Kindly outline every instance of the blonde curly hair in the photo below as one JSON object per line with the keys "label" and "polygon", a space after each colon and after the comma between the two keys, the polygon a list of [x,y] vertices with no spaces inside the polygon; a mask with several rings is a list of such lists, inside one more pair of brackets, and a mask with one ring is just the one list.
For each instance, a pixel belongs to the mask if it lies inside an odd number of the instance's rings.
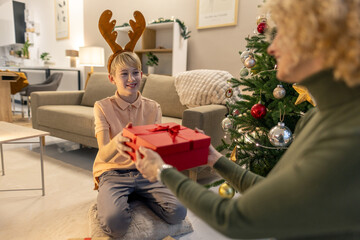
{"label": "blonde curly hair", "polygon": [[325,67],[334,69],[335,78],[344,80],[348,86],[354,86],[360,84],[360,0],[267,0],[262,9],[269,13],[272,19],[276,24],[287,35],[279,40],[284,44],[292,49],[292,55],[293,65],[297,64],[301,57],[324,56],[324,61]]}

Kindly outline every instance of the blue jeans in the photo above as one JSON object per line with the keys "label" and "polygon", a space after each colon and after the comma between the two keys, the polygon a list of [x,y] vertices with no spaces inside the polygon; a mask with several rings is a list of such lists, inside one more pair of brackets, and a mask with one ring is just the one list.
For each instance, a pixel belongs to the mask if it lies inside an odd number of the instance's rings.
{"label": "blue jeans", "polygon": [[176,198],[162,183],[158,182],[151,183],[146,179],[135,169],[129,170],[113,170],[103,173],[100,178],[97,201],[98,217],[102,228],[104,232],[114,238],[122,237],[126,233],[131,221],[131,216],[130,207],[128,202],[130,194],[138,196],[152,211],[169,224],[175,224],[181,222],[185,218],[187,211],[186,209]]}

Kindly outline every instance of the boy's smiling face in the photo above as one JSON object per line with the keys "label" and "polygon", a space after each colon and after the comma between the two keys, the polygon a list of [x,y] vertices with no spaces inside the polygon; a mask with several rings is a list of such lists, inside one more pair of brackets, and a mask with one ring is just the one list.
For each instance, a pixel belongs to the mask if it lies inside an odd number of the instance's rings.
{"label": "boy's smiling face", "polygon": [[119,67],[116,71],[115,76],[109,75],[110,82],[116,85],[118,94],[126,101],[130,100],[130,101],[135,97],[134,101],[135,101],[137,96],[137,92],[139,89],[142,78],[142,73],[139,69],[132,67]]}

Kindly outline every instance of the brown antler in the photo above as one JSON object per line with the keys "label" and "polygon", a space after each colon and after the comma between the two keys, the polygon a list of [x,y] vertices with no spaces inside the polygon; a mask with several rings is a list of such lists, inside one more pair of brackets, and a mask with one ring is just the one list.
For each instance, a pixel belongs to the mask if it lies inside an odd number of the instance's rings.
{"label": "brown antler", "polygon": [[117,33],[117,32],[112,30],[114,29],[116,22],[116,20],[112,20],[110,23],[110,20],[112,16],[112,12],[109,10],[105,10],[101,15],[99,21],[98,26],[101,33],[104,38],[108,44],[111,48],[114,54],[115,53],[123,50],[121,46],[120,45],[116,43]]}
{"label": "brown antler", "polygon": [[131,20],[129,21],[130,25],[133,30],[134,31],[129,30],[128,35],[130,39],[130,42],[127,43],[125,47],[125,50],[129,51],[133,51],[137,42],[141,36],[145,29],[146,25],[145,19],[141,12],[137,11],[135,11],[133,15],[136,21],[135,23],[133,20]]}
{"label": "brown antler", "polygon": [[136,21],[130,20],[129,22],[133,31],[129,30],[128,34],[130,41],[126,45],[123,50],[120,45],[116,43],[117,33],[114,29],[116,22],[115,20],[110,21],[113,13],[109,10],[105,10],[100,17],[98,26],[101,33],[104,38],[114,53],[109,57],[108,61],[108,65],[107,67],[110,74],[110,67],[113,60],[116,56],[122,52],[127,51],[133,51],[137,42],[144,31],[146,26],[145,19],[141,12],[135,11],[133,15]]}

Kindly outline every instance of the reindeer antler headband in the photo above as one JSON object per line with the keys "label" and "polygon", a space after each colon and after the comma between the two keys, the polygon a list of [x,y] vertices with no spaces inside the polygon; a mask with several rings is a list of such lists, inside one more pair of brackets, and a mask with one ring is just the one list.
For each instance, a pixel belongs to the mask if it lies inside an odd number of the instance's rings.
{"label": "reindeer antler headband", "polygon": [[110,74],[110,67],[113,60],[117,55],[123,52],[133,52],[134,49],[137,42],[141,36],[145,29],[146,24],[145,19],[141,12],[135,11],[133,15],[136,21],[130,20],[129,22],[131,27],[133,31],[129,30],[128,34],[130,41],[126,45],[124,49],[117,43],[116,44],[117,32],[113,31],[117,20],[113,20],[110,22],[112,16],[112,12],[109,10],[105,10],[100,17],[98,26],[101,33],[104,38],[114,53],[109,57],[108,62],[108,70]]}

